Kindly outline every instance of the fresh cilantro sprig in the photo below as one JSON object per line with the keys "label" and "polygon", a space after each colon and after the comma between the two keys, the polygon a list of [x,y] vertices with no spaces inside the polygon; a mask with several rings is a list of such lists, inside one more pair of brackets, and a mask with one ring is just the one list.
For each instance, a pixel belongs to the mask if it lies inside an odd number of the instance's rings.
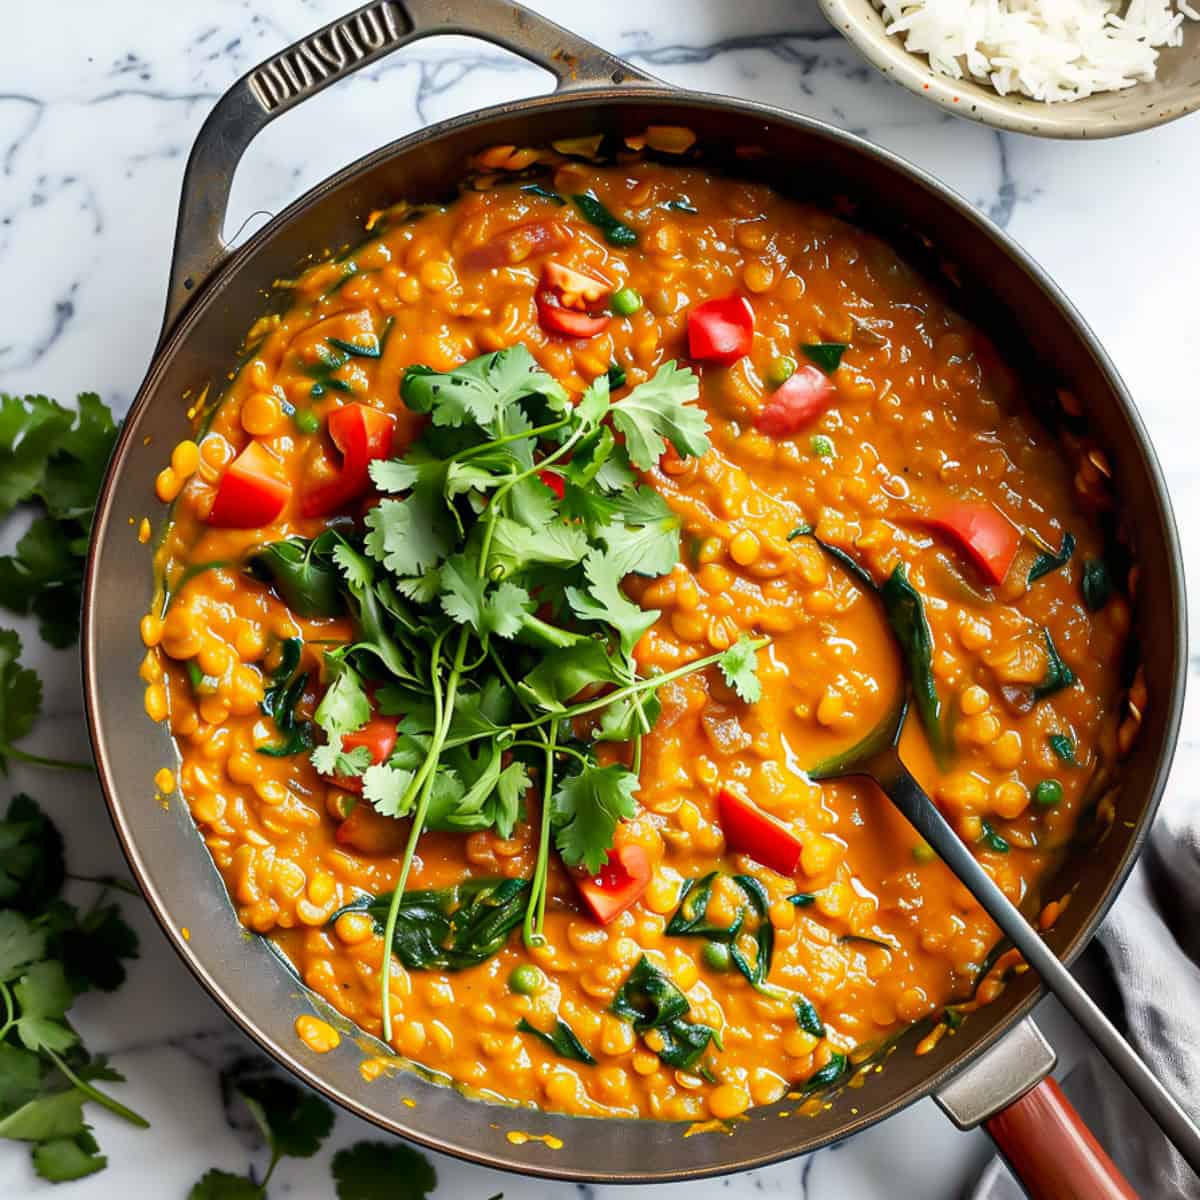
{"label": "fresh cilantro sprig", "polygon": [[61,834],[30,796],[16,795],[0,825],[0,1137],[31,1143],[34,1169],[44,1179],[59,1183],[100,1171],[107,1163],[84,1117],[84,1105],[90,1101],[144,1129],[149,1123],[96,1085],[120,1080],[103,1057],[89,1054],[66,1015],[77,997],[88,990],[114,991],[125,979],[124,961],[137,956],[138,940],[102,887],[90,908],[82,912],[60,896],[66,875]]}
{"label": "fresh cilantro sprig", "polygon": [[[641,677],[633,648],[659,615],[628,598],[622,584],[631,573],[653,578],[670,572],[679,559],[679,518],[660,495],[637,481],[671,447],[682,457],[701,455],[710,447],[693,371],[668,362],[648,381],[614,396],[614,376],[599,375],[576,401],[522,346],[481,356],[447,373],[409,366],[401,382],[407,407],[430,418],[419,436],[398,459],[372,463],[372,479],[384,498],[367,513],[364,537],[336,532],[331,557],[342,573],[344,594],[357,627],[356,640],[325,655],[327,691],[313,718],[324,738],[312,759],[322,773],[361,777],[363,797],[384,815],[412,820],[383,935],[391,948],[417,843],[424,829],[494,829],[508,837],[535,782],[541,798],[537,851],[523,929],[528,944],[540,941],[552,844],[568,865],[596,873],[606,861],[618,822],[634,815],[642,738],[657,717],[656,690],[680,675],[719,665],[730,687],[748,703],[757,697],[753,643],[748,641],[659,676]],[[386,763],[371,763],[361,747],[345,752],[342,742],[377,713],[402,717],[396,745]],[[598,762],[593,745],[600,740],[633,742],[630,765]],[[384,1038],[391,1035],[387,970],[380,975]]]}
{"label": "fresh cilantro sprig", "polygon": [[36,672],[20,663],[22,644],[19,635],[13,630],[0,628],[0,773],[7,774],[9,761],[15,761],[55,768],[92,771],[92,764],[40,756],[21,749],[14,744],[30,732],[41,711],[42,703],[42,683]]}
{"label": "fresh cilantro sprig", "polygon": [[78,636],[83,569],[93,513],[103,474],[118,432],[109,409],[94,393],[80,394],[74,412],[41,395],[18,397],[0,394],[0,518],[8,516],[18,505],[35,505],[40,512],[18,543],[14,555],[0,555],[0,604],[15,613],[36,615],[41,636],[51,645],[62,648],[73,644]]}

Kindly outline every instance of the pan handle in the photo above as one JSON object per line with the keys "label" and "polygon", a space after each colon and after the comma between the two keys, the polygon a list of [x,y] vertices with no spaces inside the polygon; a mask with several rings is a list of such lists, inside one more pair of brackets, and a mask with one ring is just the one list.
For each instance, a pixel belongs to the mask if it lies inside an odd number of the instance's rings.
{"label": "pan handle", "polygon": [[1049,1076],[983,1124],[1032,1200],[1139,1200],[1136,1192],[1100,1145],[1054,1079]]}
{"label": "pan handle", "polygon": [[960,1128],[967,1129],[982,1125],[991,1136],[1031,1200],[1139,1200],[1135,1192],[1085,1124],[1050,1074],[1057,1060],[1054,1051],[1031,1018],[1025,1019],[993,1046],[939,1088],[934,1098]]}
{"label": "pan handle", "polygon": [[219,100],[199,131],[185,170],[163,328],[164,338],[192,299],[230,253],[221,236],[235,167],[252,139],[275,118],[340,79],[421,38],[441,34],[470,35],[505,47],[554,74],[559,91],[618,84],[642,85],[656,82],[621,60],[541,16],[507,0],[374,0],[288,47],[239,78]]}

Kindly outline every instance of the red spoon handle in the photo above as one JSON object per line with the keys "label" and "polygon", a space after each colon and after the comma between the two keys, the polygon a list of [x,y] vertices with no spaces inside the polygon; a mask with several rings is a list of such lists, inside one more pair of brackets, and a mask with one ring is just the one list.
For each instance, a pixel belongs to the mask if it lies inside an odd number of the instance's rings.
{"label": "red spoon handle", "polygon": [[1137,1194],[1096,1140],[1055,1080],[1048,1077],[984,1123],[986,1128],[1032,1200],[1138,1200]]}

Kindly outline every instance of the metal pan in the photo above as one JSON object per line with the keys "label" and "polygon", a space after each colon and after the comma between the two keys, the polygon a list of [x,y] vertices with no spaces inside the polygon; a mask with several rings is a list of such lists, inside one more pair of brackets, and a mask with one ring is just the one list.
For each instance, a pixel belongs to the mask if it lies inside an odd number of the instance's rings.
{"label": "metal pan", "polygon": [[[363,1051],[350,1039],[325,1057],[309,1053],[294,1034],[293,1019],[309,1003],[301,986],[262,940],[246,938],[183,802],[174,800],[166,812],[151,800],[153,770],[177,757],[167,728],[150,723],[143,710],[137,618],[153,595],[148,554],[135,535],[167,448],[189,433],[186,398],[220,386],[233,349],[264,305],[264,290],[319,249],[357,240],[366,214],[399,198],[436,199],[452,193],[468,154],[495,143],[534,144],[601,131],[624,136],[662,122],[692,127],[713,167],[755,177],[809,198],[851,198],[857,216],[929,264],[951,262],[960,287],[954,299],[995,336],[1029,348],[1046,375],[1084,399],[1092,430],[1112,459],[1117,494],[1129,499],[1127,522],[1142,568],[1137,618],[1150,702],[1107,838],[1070,858],[1054,888],[1074,888],[1072,903],[1048,937],[1058,953],[1072,959],[1094,932],[1146,836],[1167,775],[1180,721],[1186,660],[1183,570],[1174,522],[1159,467],[1131,399],[1094,335],[1042,270],[970,204],[918,169],[848,133],[768,106],[671,89],[525,9],[495,0],[378,0],[294,45],[240,79],[220,100],[198,136],[186,170],[163,337],[125,425],[99,504],[87,575],[83,643],[87,712],[104,791],[131,867],[175,949],[216,1000],[265,1050],[331,1099],[381,1126],[429,1147],[492,1166],[563,1179],[620,1182],[677,1180],[755,1167],[844,1138],[932,1093],[963,1126],[1024,1111],[1047,1098],[1046,1085],[1032,1091],[1054,1058],[1026,1018],[1039,993],[1036,978],[1026,973],[925,1057],[914,1056],[915,1032],[903,1038],[882,1071],[813,1116],[779,1119],[778,1106],[753,1111],[732,1136],[683,1137],[682,1126],[648,1121],[588,1120],[481,1103],[413,1074],[367,1082],[359,1070]],[[220,238],[233,169],[247,144],[273,118],[351,72],[425,35],[469,33],[514,50],[556,76],[556,92],[444,122],[380,149],[315,188],[231,254]],[[507,1134],[532,1130],[562,1138],[562,1149],[512,1144]],[[1055,1134],[1039,1146],[1050,1163],[1071,1161]],[[1015,1160],[1032,1150],[1018,1138],[1007,1150]],[[1082,1162],[1092,1150],[1075,1139]],[[1023,1122],[1048,1131],[1052,1121]]]}

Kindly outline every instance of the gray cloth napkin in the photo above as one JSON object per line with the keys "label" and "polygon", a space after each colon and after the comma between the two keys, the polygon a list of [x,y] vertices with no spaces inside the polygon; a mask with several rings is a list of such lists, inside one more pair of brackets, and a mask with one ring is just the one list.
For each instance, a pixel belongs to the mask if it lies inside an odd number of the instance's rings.
{"label": "gray cloth napkin", "polygon": [[[1097,937],[1119,998],[1120,1013],[1110,1013],[1162,1082],[1194,1116],[1200,1115],[1200,802],[1180,796],[1165,807],[1154,825],[1149,845]],[[1062,1086],[1096,1136],[1144,1200],[1200,1200],[1200,1183],[1097,1051],[1092,1053],[1069,1073]],[[1024,1194],[998,1157],[984,1169],[970,1200],[1021,1200]]]}

